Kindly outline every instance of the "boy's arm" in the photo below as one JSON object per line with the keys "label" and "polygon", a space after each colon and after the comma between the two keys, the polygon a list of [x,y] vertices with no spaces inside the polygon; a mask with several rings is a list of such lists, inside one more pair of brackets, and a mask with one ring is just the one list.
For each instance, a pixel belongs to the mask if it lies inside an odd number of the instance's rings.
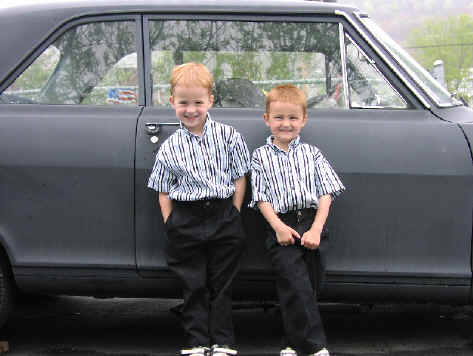
{"label": "boy's arm", "polygon": [[245,176],[241,176],[234,181],[235,189],[235,191],[233,197],[233,203],[237,210],[240,211],[243,203],[246,187],[246,180]]}
{"label": "boy's arm", "polygon": [[318,206],[315,218],[313,223],[311,227],[308,231],[304,233],[301,239],[301,245],[302,245],[309,249],[316,249],[320,244],[321,234],[327,218],[328,216],[331,203],[331,194],[327,194],[320,197],[318,202]]}
{"label": "boy's arm", "polygon": [[158,200],[163,218],[165,224],[171,212],[173,207],[172,205],[172,201],[169,197],[169,193],[159,192],[158,196]]}
{"label": "boy's arm", "polygon": [[232,136],[229,149],[231,153],[231,163],[230,168],[231,176],[234,182],[235,190],[233,197],[233,203],[237,210],[241,211],[246,189],[246,179],[245,174],[249,172],[250,166],[250,155],[246,144],[241,134],[235,131]]}
{"label": "boy's arm", "polygon": [[257,205],[262,214],[271,226],[275,232],[279,245],[285,246],[294,244],[294,237],[301,238],[298,232],[293,229],[280,220],[273,208],[271,203],[262,201],[258,201]]}

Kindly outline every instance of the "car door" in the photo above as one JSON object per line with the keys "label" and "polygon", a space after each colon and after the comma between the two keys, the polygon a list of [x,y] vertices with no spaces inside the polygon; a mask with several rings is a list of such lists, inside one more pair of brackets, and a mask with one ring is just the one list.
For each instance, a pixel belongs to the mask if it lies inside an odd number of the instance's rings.
{"label": "car door", "polygon": [[136,122],[140,113],[137,53],[141,25],[137,16],[115,16],[98,18],[85,18],[65,25],[37,50],[17,73],[18,77],[1,95],[0,120],[2,124],[0,135],[0,234],[9,251],[19,284],[25,276],[60,272],[36,267],[76,268],[75,277],[82,275],[82,269],[135,269],[135,249],[133,223],[133,210],[134,150]]}
{"label": "car door", "polygon": [[[320,146],[326,146],[336,160],[342,162],[342,170],[349,189],[346,203],[335,209],[332,221],[333,242],[328,259],[329,278],[334,282],[332,292],[336,294],[349,283],[361,284],[351,294],[356,298],[373,297],[409,299],[454,299],[464,302],[468,299],[471,274],[469,263],[471,247],[471,215],[469,211],[472,203],[472,167],[468,146],[457,124],[440,119],[425,106],[413,100],[411,91],[399,83],[400,78],[393,73],[392,62],[389,67],[349,24],[344,24],[343,41],[349,110],[344,116],[327,114],[328,123],[319,125],[314,133]],[[374,288],[362,288],[370,283]],[[445,285],[451,287],[446,292]]]}
{"label": "car door", "polygon": [[[334,202],[328,222],[330,234],[325,295],[334,299],[394,293],[401,297],[406,289],[391,290],[386,285],[417,285],[421,287],[441,286],[450,281],[460,287],[456,290],[461,299],[466,298],[471,274],[470,262],[471,206],[471,185],[472,168],[467,146],[459,128],[454,124],[441,120],[430,112],[411,90],[342,16],[323,15],[287,16],[262,14],[247,21],[244,16],[194,17],[148,17],[146,21],[149,48],[145,52],[153,81],[153,92],[147,96],[154,107],[146,107],[137,125],[137,177],[136,181],[137,213],[137,262],[140,272],[151,275],[166,271],[164,252],[165,235],[155,193],[144,189],[158,146],[176,129],[176,119],[168,104],[168,78],[173,65],[189,61],[203,62],[213,71],[215,82],[215,108],[210,111],[214,119],[233,126],[244,135],[250,151],[264,144],[269,133],[263,123],[264,93],[275,85],[288,83],[295,84],[305,91],[308,98],[308,122],[302,133],[303,140],[320,148],[340,175],[347,188],[346,192]],[[245,209],[243,213],[248,237],[248,246],[240,275],[245,280],[266,280],[272,272],[264,252],[261,216],[255,210]],[[147,125],[160,130],[151,134]],[[153,136],[157,137],[157,144],[150,141]]]}

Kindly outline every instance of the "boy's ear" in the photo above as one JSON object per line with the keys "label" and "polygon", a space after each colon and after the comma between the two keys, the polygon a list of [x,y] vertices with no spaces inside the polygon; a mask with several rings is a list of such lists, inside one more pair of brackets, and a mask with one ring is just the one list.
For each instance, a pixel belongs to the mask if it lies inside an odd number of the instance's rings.
{"label": "boy's ear", "polygon": [[174,99],[172,94],[169,98],[169,101],[172,107],[174,107]]}
{"label": "boy's ear", "polygon": [[305,125],[307,121],[307,115],[306,113],[303,117],[303,125],[301,126],[305,126]]}
{"label": "boy's ear", "polygon": [[267,114],[268,113],[264,113],[264,116],[263,116],[266,126],[270,127],[269,122],[269,118]]}
{"label": "boy's ear", "polygon": [[209,95],[209,108],[213,106],[214,100],[214,95]]}

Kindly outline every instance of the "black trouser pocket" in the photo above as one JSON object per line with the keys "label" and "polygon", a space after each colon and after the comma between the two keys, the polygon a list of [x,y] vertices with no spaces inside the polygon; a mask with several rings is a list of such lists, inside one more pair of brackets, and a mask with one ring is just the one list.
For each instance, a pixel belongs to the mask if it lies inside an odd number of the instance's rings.
{"label": "black trouser pocket", "polygon": [[[306,249],[305,254],[305,259],[308,266],[312,286],[317,293],[320,293],[322,285],[326,278],[327,255],[329,246],[329,231],[324,227],[322,233],[319,247],[315,250]],[[315,217],[316,209],[303,209],[299,215],[297,212],[292,212],[285,214],[278,214],[281,220],[286,224],[291,227],[299,233],[301,237],[311,227]],[[278,244],[275,232],[267,222],[266,224],[266,233],[265,246],[268,251],[273,248]],[[296,239],[295,243],[300,245],[300,240]]]}

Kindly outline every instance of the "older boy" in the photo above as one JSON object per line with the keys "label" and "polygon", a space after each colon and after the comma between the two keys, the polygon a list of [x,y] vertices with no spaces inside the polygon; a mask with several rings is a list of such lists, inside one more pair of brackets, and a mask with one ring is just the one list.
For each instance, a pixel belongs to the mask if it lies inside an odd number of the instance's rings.
{"label": "older boy", "polygon": [[299,135],[307,120],[306,107],[306,98],[304,92],[292,85],[284,85],[273,88],[267,95],[264,119],[272,134],[267,140],[267,144],[254,151],[251,164],[252,176],[252,199],[251,206],[257,206],[269,224],[266,240],[266,246],[277,276],[276,284],[282,315],[286,340],[289,346],[280,352],[280,356],[300,355],[327,356],[326,339],[310,275],[312,268],[310,264],[312,251],[318,248],[332,198],[341,193],[345,188],[335,172],[319,150],[315,147],[301,142]]}
{"label": "older boy", "polygon": [[243,201],[245,189],[245,175],[249,169],[249,152],[241,135],[232,127],[213,121],[208,113],[214,101],[212,93],[213,77],[205,66],[199,63],[187,63],[174,68],[171,75],[171,91],[170,102],[182,126],[162,144],[156,156],[156,160],[148,183],[149,187],[159,192],[159,202],[168,237],[166,254],[169,268],[177,275],[182,284],[184,303],[182,309],[182,324],[189,338],[188,349],[181,350],[181,355],[202,356],[225,356],[238,354],[230,346],[234,344],[234,338],[231,311],[232,306],[231,285],[238,268],[245,237],[239,211]]}

